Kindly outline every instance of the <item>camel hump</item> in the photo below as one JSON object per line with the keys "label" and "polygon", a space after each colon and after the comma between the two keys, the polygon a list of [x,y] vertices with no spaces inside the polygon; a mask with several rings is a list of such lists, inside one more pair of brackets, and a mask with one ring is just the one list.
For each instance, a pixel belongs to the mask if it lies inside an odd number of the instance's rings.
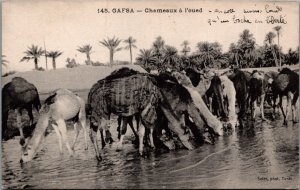
{"label": "camel hump", "polygon": [[139,73],[141,73],[137,71],[129,68],[127,67],[123,67],[119,69],[114,71],[108,76],[104,79],[109,80],[110,80],[126,77],[134,75]]}
{"label": "camel hump", "polygon": [[19,94],[28,92],[29,91],[37,91],[35,86],[32,84],[28,82],[28,81],[21,77],[14,77],[11,82],[11,86],[13,87],[15,92]]}
{"label": "camel hump", "polygon": [[76,95],[71,91],[67,89],[63,89],[61,88],[59,89],[58,89],[52,92],[49,96],[45,101],[44,103],[48,105],[50,105],[54,103],[57,99],[57,97],[61,96],[62,95],[69,95],[73,97],[74,96]]}

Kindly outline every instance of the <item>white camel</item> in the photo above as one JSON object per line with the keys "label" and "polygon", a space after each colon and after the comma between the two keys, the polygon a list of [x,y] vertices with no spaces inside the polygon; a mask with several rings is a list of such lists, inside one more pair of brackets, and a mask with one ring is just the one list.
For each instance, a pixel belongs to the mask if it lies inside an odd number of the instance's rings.
{"label": "white camel", "polygon": [[[37,124],[32,136],[28,141],[23,149],[23,152],[21,158],[21,162],[27,162],[33,159],[41,143],[47,128],[50,122],[58,137],[59,147],[60,153],[63,154],[63,147],[62,143],[65,143],[69,153],[72,157],[74,154],[74,147],[78,136],[80,131],[78,128],[78,123],[83,128],[85,140],[85,149],[88,149],[87,138],[86,123],[85,102],[82,98],[76,95],[72,92],[68,90],[64,89],[58,89],[51,95],[46,99],[40,111],[39,120],[38,118]],[[74,120],[74,126],[75,134],[74,141],[71,148],[69,144],[67,135],[66,120]]]}
{"label": "white camel", "polygon": [[221,83],[223,88],[223,96],[226,101],[227,99],[227,104],[229,104],[225,106],[228,108],[228,116],[229,120],[228,122],[234,127],[238,125],[237,116],[235,107],[236,99],[236,91],[233,82],[225,75],[218,77],[221,79]]}

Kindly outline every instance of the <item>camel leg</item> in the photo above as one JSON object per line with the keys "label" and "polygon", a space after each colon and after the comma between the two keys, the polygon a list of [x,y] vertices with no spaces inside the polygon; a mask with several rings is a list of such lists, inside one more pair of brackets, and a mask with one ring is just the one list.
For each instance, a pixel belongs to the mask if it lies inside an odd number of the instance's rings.
{"label": "camel leg", "polygon": [[280,95],[279,100],[279,105],[283,115],[284,119],[284,125],[288,124],[287,123],[286,119],[286,115],[283,108],[282,101],[282,95]]}
{"label": "camel leg", "polygon": [[266,121],[266,119],[264,115],[264,108],[265,94],[264,94],[262,95],[261,96],[261,101],[260,105],[261,115],[263,121]]}
{"label": "camel leg", "polygon": [[55,124],[51,124],[53,128],[56,133],[58,138],[59,146],[60,154],[63,154],[63,150],[62,147],[63,149],[62,144],[62,137],[57,125]]}
{"label": "camel leg", "polygon": [[297,105],[298,97],[299,95],[297,91],[294,95],[292,102],[291,109],[292,107],[292,117],[293,123],[297,123],[298,122],[297,119],[297,114],[296,113],[297,109]]}
{"label": "camel leg", "polygon": [[273,119],[275,119],[276,111],[277,95],[275,94],[273,94],[273,116],[272,114]]}
{"label": "camel leg", "polygon": [[123,117],[123,122],[121,130],[120,128],[120,133],[121,133],[119,141],[117,145],[117,150],[121,150],[123,146],[123,140],[125,135],[127,131],[127,126],[128,120],[131,118],[127,117]]}
{"label": "camel leg", "polygon": [[251,110],[252,114],[251,112],[252,116],[252,119],[255,119],[256,115],[257,104],[257,100],[252,101],[254,100],[252,100],[251,105]]}
{"label": "camel leg", "polygon": [[118,121],[117,133],[118,131],[118,139],[120,139],[121,133],[121,126],[122,120],[122,116],[118,116],[117,123]]}
{"label": "camel leg", "polygon": [[139,114],[135,114],[136,123],[137,131],[139,130],[140,116]]}
{"label": "camel leg", "polygon": [[15,114],[16,112],[17,118],[16,116],[17,123],[17,127],[20,133],[20,144],[23,146],[25,143],[25,139],[24,135],[23,130],[21,119],[21,111],[20,109],[16,109]]}
{"label": "camel leg", "polygon": [[99,121],[96,125],[96,121],[95,124],[91,119],[90,124],[90,131],[89,135],[92,142],[94,146],[95,151],[97,160],[100,161],[102,160],[102,158],[99,152],[99,150],[97,142],[97,134],[99,123],[98,125]]}
{"label": "camel leg", "polygon": [[153,137],[153,127],[150,127],[149,140],[150,138],[150,146],[152,149],[156,149],[155,148]]}
{"label": "camel leg", "polygon": [[136,139],[137,137],[138,139],[138,135],[135,129],[134,130],[133,121],[133,117],[130,117],[128,121],[128,123],[130,127],[131,128],[133,133]]}
{"label": "camel leg", "polygon": [[57,125],[58,125],[58,129],[59,129],[61,133],[62,139],[65,143],[66,146],[68,150],[70,155],[72,156],[74,155],[74,151],[71,148],[68,141],[67,130],[65,121],[62,119],[60,119],[56,121]]}
{"label": "camel leg", "polygon": [[105,143],[103,131],[104,131],[101,127],[100,130],[99,129],[100,132],[101,140],[102,150],[106,145],[106,143]]}
{"label": "camel leg", "polygon": [[143,125],[142,124],[139,128],[138,132],[139,134],[139,153],[142,157],[143,153],[143,141],[145,133],[145,126]]}
{"label": "camel leg", "polygon": [[85,150],[89,149],[88,148],[87,132],[86,121],[85,117],[84,119],[81,119],[80,122],[84,133],[85,143]]}
{"label": "camel leg", "polygon": [[291,107],[291,102],[293,99],[293,93],[292,92],[288,92],[287,98],[286,113],[286,118],[288,119],[290,112],[290,111],[292,108],[291,109],[292,105]]}
{"label": "camel leg", "polygon": [[32,105],[30,105],[26,107],[26,109],[28,113],[28,115],[30,119],[30,125],[34,124],[33,123],[34,118],[33,117],[32,109]]}
{"label": "camel leg", "polygon": [[77,140],[80,130],[79,128],[78,130],[78,124],[80,123],[77,122],[75,123],[74,124],[74,131],[75,135],[74,133],[74,139],[71,149],[74,151],[75,144]]}

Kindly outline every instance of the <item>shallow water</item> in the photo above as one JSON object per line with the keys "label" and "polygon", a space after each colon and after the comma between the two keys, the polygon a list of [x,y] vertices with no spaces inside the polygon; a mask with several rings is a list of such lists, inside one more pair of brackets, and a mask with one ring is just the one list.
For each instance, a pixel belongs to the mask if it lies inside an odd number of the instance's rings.
{"label": "shallow water", "polygon": [[[115,144],[103,148],[104,161],[98,163],[95,157],[95,152],[89,139],[89,149],[84,151],[84,143],[82,130],[79,137],[79,141],[75,147],[75,158],[70,158],[64,145],[65,154],[59,155],[56,133],[52,132],[46,138],[36,159],[29,163],[21,165],[19,161],[20,157],[20,147],[18,143],[19,137],[2,143],[2,183],[4,188],[122,188],[297,188],[299,183],[299,175],[298,124],[293,124],[289,121],[288,126],[282,126],[282,120],[278,120],[268,123],[258,119],[254,122],[248,122],[243,129],[236,129],[231,135],[218,138],[215,145],[206,144],[194,150],[190,151],[183,149],[160,154],[151,152],[147,158],[139,158],[137,149],[128,141],[124,144],[123,151],[117,152]],[[73,131],[71,127],[68,131],[69,138],[73,139]],[[111,126],[111,132],[116,131],[116,126]],[[117,139],[115,132],[112,139]],[[129,137],[131,131],[128,129]]]}

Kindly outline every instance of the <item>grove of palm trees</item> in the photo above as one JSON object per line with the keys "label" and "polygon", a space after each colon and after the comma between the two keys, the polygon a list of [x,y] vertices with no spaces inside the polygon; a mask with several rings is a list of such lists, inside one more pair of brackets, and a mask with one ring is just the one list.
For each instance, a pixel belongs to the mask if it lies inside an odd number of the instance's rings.
{"label": "grove of palm trees", "polygon": [[[273,28],[274,31],[269,32],[265,35],[265,39],[262,46],[258,46],[255,38],[251,32],[247,28],[240,33],[238,41],[231,43],[228,50],[225,52],[222,46],[219,42],[211,42],[205,41],[196,42],[195,51],[191,52],[191,42],[184,40],[181,45],[182,49],[178,51],[175,47],[166,44],[163,38],[159,36],[155,39],[150,49],[140,49],[135,62],[133,62],[133,50],[138,47],[136,45],[137,40],[130,36],[126,39],[123,40],[116,37],[109,38],[99,41],[100,46],[106,47],[109,51],[109,65],[118,64],[127,64],[127,63],[139,65],[148,71],[153,70],[163,71],[164,70],[181,70],[186,67],[192,67],[199,70],[207,67],[210,68],[221,69],[233,66],[240,68],[267,67],[297,64],[299,61],[299,46],[296,50],[289,49],[287,53],[283,53],[280,44],[280,37],[283,28],[281,26],[277,26]],[[57,50],[53,51],[46,51],[41,47],[33,45],[24,52],[25,56],[21,60],[21,62],[25,61],[33,60],[35,70],[44,70],[38,66],[39,60],[43,55],[52,59],[52,66],[55,71],[56,67],[56,60],[63,52]],[[93,47],[89,44],[77,47],[77,51],[86,55],[86,59],[85,64],[95,66],[106,65],[99,62],[100,61],[94,62],[91,60],[92,48]],[[124,61],[114,62],[114,54],[124,49],[129,50],[129,62]],[[69,69],[80,65],[78,64],[70,64],[70,61],[66,61]],[[5,60],[2,62],[3,66],[7,66],[8,62]],[[121,42],[126,46],[122,47]],[[277,37],[277,43],[274,41]],[[74,63],[77,61],[73,58]],[[71,60],[69,57],[67,60]]]}
{"label": "grove of palm trees", "polygon": [[[239,68],[267,67],[296,64],[299,63],[299,47],[295,50],[290,49],[286,54],[282,52],[279,42],[280,35],[282,27],[278,26],[273,28],[275,29],[266,34],[265,38],[264,45],[258,46],[254,36],[248,29],[246,29],[240,33],[238,41],[230,44],[228,51],[223,53],[222,45],[217,42],[213,42],[201,41],[196,44],[196,51],[192,52],[188,41],[183,41],[181,53],[178,53],[177,48],[166,45],[164,40],[159,36],[154,43],[152,48],[147,50],[145,49],[141,50],[136,60],[138,64],[145,68],[147,70],[157,69],[158,70],[164,70],[168,68],[172,70],[180,69],[187,67],[192,67],[198,69],[202,69],[207,67],[219,69],[226,68],[232,65]],[[277,44],[273,42],[276,37],[278,38]]]}

